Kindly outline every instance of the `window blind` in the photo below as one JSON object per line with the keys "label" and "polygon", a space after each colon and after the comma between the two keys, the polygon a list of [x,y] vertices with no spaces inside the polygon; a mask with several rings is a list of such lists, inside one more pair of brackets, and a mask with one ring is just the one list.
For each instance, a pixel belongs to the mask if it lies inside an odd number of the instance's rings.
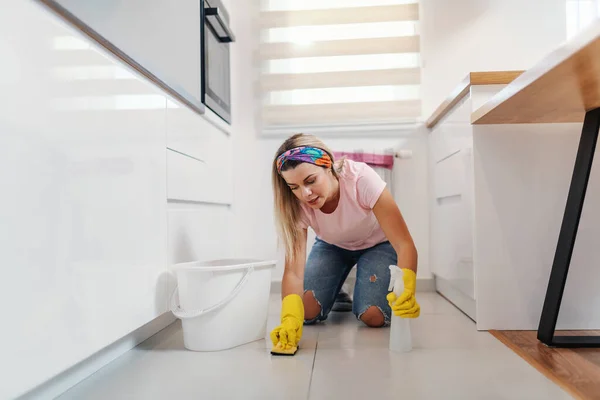
{"label": "window blind", "polygon": [[261,119],[264,129],[321,126],[360,125],[413,122],[421,116],[420,85],[420,42],[418,33],[419,5],[415,0],[262,0],[260,20],[261,40],[258,56],[261,67],[260,81]]}

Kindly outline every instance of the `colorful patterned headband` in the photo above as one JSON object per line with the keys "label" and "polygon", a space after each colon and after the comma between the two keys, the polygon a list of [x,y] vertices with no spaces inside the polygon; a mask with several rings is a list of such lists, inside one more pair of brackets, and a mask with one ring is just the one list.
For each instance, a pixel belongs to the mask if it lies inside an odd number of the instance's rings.
{"label": "colorful patterned headband", "polygon": [[330,168],[332,165],[332,161],[328,153],[321,149],[313,147],[303,147],[305,146],[291,149],[281,154],[277,159],[277,169],[280,174],[285,161],[292,160],[311,163],[315,165]]}

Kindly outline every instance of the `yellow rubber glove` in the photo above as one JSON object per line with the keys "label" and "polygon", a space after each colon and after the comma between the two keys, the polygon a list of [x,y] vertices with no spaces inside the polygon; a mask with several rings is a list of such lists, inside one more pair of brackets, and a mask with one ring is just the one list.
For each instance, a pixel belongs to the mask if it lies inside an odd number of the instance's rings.
{"label": "yellow rubber glove", "polygon": [[292,294],[285,297],[282,302],[281,319],[281,324],[272,331],[270,335],[274,347],[280,342],[282,346],[287,349],[294,347],[297,347],[302,336],[302,332],[304,320],[304,308],[302,298],[296,294]]}
{"label": "yellow rubber glove", "polygon": [[398,298],[394,292],[390,292],[386,297],[394,315],[406,318],[417,318],[420,314],[420,307],[415,298],[416,284],[416,275],[414,271],[406,268],[402,268],[403,274],[404,291]]}

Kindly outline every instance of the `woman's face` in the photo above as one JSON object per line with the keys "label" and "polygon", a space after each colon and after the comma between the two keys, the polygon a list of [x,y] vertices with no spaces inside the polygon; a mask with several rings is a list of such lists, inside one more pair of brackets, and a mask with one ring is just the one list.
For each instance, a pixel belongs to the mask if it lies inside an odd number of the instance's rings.
{"label": "woman's face", "polygon": [[310,163],[302,163],[293,168],[282,172],[281,174],[294,194],[298,199],[312,208],[319,209],[324,205],[327,200],[335,197],[335,179],[331,170],[320,167]]}

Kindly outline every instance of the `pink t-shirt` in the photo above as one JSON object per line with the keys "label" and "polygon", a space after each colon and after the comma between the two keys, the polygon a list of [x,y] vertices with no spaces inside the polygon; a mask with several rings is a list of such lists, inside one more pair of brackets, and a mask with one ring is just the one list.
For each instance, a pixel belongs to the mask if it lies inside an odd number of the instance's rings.
{"label": "pink t-shirt", "polygon": [[368,248],[388,240],[380,226],[372,210],[375,204],[386,186],[386,182],[369,166],[365,163],[352,161],[347,159],[339,176],[340,199],[337,208],[329,215],[319,210],[315,210],[304,204],[300,204],[303,211],[300,226],[306,230],[309,225],[319,238],[326,242],[348,250],[356,250]]}

